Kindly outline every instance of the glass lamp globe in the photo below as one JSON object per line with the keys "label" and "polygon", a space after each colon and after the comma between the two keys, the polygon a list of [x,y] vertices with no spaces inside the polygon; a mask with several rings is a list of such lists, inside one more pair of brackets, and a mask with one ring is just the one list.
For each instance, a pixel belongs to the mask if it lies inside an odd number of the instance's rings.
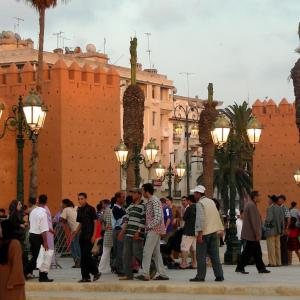
{"label": "glass lamp globe", "polygon": [[181,161],[180,160],[179,164],[177,164],[175,168],[176,172],[176,175],[180,178],[182,178],[184,176],[186,169],[185,164]]}
{"label": "glass lamp globe", "polygon": [[126,163],[128,154],[128,150],[126,146],[123,141],[124,140],[121,140],[119,145],[114,148],[114,149],[117,159],[120,164],[120,165],[124,165]]}
{"label": "glass lamp globe", "polygon": [[294,174],[294,178],[296,182],[297,185],[300,186],[300,170],[298,170],[300,169],[296,170]]}
{"label": "glass lamp globe", "polygon": [[162,164],[160,160],[159,162],[155,169],[157,177],[161,179],[162,178],[164,177],[165,173],[165,168]]}
{"label": "glass lamp globe", "polygon": [[193,125],[191,129],[191,135],[194,139],[195,138],[198,136],[199,130],[198,126],[197,125]]}
{"label": "glass lamp globe", "polygon": [[159,149],[158,145],[155,143],[155,139],[153,138],[151,138],[149,143],[146,145],[145,149],[146,155],[146,159],[151,163],[153,163],[155,160],[158,153]]}
{"label": "glass lamp globe", "polygon": [[38,94],[33,90],[31,90],[29,95],[26,98],[23,106],[23,110],[26,120],[27,123],[31,130],[34,131],[36,130],[39,122],[39,119],[42,113],[42,102]]}
{"label": "glass lamp globe", "polygon": [[176,123],[174,126],[174,132],[177,137],[181,137],[183,131],[183,127],[180,123]]}
{"label": "glass lamp globe", "polygon": [[2,103],[0,103],[0,120],[2,115],[4,108],[4,104]]}
{"label": "glass lamp globe", "polygon": [[227,117],[223,115],[220,115],[217,119],[214,125],[214,129],[211,132],[211,134],[213,141],[216,146],[221,147],[227,142],[229,136],[230,130],[230,123]]}
{"label": "glass lamp globe", "polygon": [[254,146],[258,143],[262,132],[262,126],[260,122],[253,116],[249,121],[247,127],[247,133],[250,143]]}

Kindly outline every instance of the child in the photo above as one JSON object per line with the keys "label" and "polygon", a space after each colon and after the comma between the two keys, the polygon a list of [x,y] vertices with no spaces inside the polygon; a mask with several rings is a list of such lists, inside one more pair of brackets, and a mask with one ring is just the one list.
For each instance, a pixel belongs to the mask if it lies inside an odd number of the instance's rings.
{"label": "child", "polygon": [[299,254],[300,245],[298,237],[299,237],[299,229],[300,228],[296,227],[297,220],[295,217],[291,217],[291,220],[289,228],[288,237],[287,248],[288,246],[288,261],[289,265],[292,264],[292,254],[294,250],[295,252],[298,257],[298,258],[300,262],[300,252]]}

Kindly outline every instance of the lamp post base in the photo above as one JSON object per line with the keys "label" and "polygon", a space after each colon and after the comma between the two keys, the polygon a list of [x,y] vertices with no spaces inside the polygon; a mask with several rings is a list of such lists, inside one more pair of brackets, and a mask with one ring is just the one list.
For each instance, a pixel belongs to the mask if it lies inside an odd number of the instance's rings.
{"label": "lamp post base", "polygon": [[224,264],[229,265],[236,265],[238,261],[241,251],[241,244],[236,235],[232,236],[229,231],[229,235],[227,243],[227,247],[226,251],[224,255]]}

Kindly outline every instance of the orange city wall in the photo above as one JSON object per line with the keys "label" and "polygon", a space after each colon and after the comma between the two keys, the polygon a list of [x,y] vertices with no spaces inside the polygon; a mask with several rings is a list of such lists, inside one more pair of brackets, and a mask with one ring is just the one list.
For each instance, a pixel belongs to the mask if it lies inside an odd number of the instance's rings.
{"label": "orange city wall", "polygon": [[262,123],[263,129],[260,141],[255,150],[253,171],[254,173],[254,189],[259,190],[262,196],[259,206],[262,216],[265,216],[265,210],[267,206],[268,195],[273,194],[285,194],[287,197],[287,205],[289,206],[292,201],[297,201],[300,208],[300,191],[294,180],[293,174],[295,170],[299,168],[300,164],[300,146],[297,127],[295,121],[295,105],[288,103],[286,99],[282,99],[278,106],[271,99],[268,101],[263,101],[258,100],[254,103],[252,108],[255,115]]}
{"label": "orange city wall", "polygon": [[[82,68],[75,62],[68,68],[63,60],[59,60],[49,71],[47,64],[44,68],[44,86],[42,98],[49,110],[44,127],[40,132],[39,141],[39,164],[38,179],[39,185],[38,192],[47,194],[50,208],[53,214],[57,211],[63,198],[70,198],[77,205],[77,193],[83,191],[87,193],[91,204],[96,204],[102,197],[111,197],[114,192],[119,189],[119,167],[113,149],[120,139],[120,99],[119,74],[112,68],[105,69],[100,67],[94,70],[87,64]],[[14,64],[4,71],[0,69],[0,101],[5,103],[6,108],[2,116],[1,125],[8,114],[8,108],[17,103],[19,94],[26,97],[31,88],[35,88],[34,71],[30,63],[26,63],[20,72]],[[9,131],[0,142],[0,207],[7,208],[10,201],[16,197],[16,185],[17,151],[15,139],[15,132]],[[24,202],[27,203],[29,182],[29,163],[31,147],[31,142],[26,139],[24,153]]]}

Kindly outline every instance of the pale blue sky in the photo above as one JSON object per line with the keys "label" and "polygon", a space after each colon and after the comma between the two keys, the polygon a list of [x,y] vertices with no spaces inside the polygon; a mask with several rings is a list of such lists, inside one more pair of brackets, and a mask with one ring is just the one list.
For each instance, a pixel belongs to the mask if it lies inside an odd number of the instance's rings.
{"label": "pale blue sky", "polygon": [[[150,45],[154,67],[174,81],[179,94],[187,95],[186,79],[179,72],[191,72],[195,74],[190,77],[190,96],[198,95],[202,98],[207,96],[207,82],[214,82],[215,98],[229,104],[235,101],[241,102],[249,97],[251,102],[257,98],[271,97],[278,102],[283,97],[294,100],[292,82],[288,82],[289,71],[299,56],[293,51],[298,45],[297,29],[300,18],[300,0],[70,0],[68,4],[49,10],[46,15],[45,49],[50,50],[56,47],[56,38],[52,34],[63,30],[65,37],[72,39],[64,41],[67,46],[80,46],[84,48],[87,43],[94,43],[98,49],[103,50],[103,38],[107,40],[106,49],[112,63],[116,62],[120,65],[129,65],[129,44],[130,36],[136,35],[138,39],[138,57],[144,67],[148,67],[146,32],[151,32]],[[20,32],[23,37],[31,37],[37,42],[38,30],[38,14],[23,3],[12,0],[0,0],[0,30],[13,29],[15,21],[13,17],[21,17],[26,20],[20,24]]]}

